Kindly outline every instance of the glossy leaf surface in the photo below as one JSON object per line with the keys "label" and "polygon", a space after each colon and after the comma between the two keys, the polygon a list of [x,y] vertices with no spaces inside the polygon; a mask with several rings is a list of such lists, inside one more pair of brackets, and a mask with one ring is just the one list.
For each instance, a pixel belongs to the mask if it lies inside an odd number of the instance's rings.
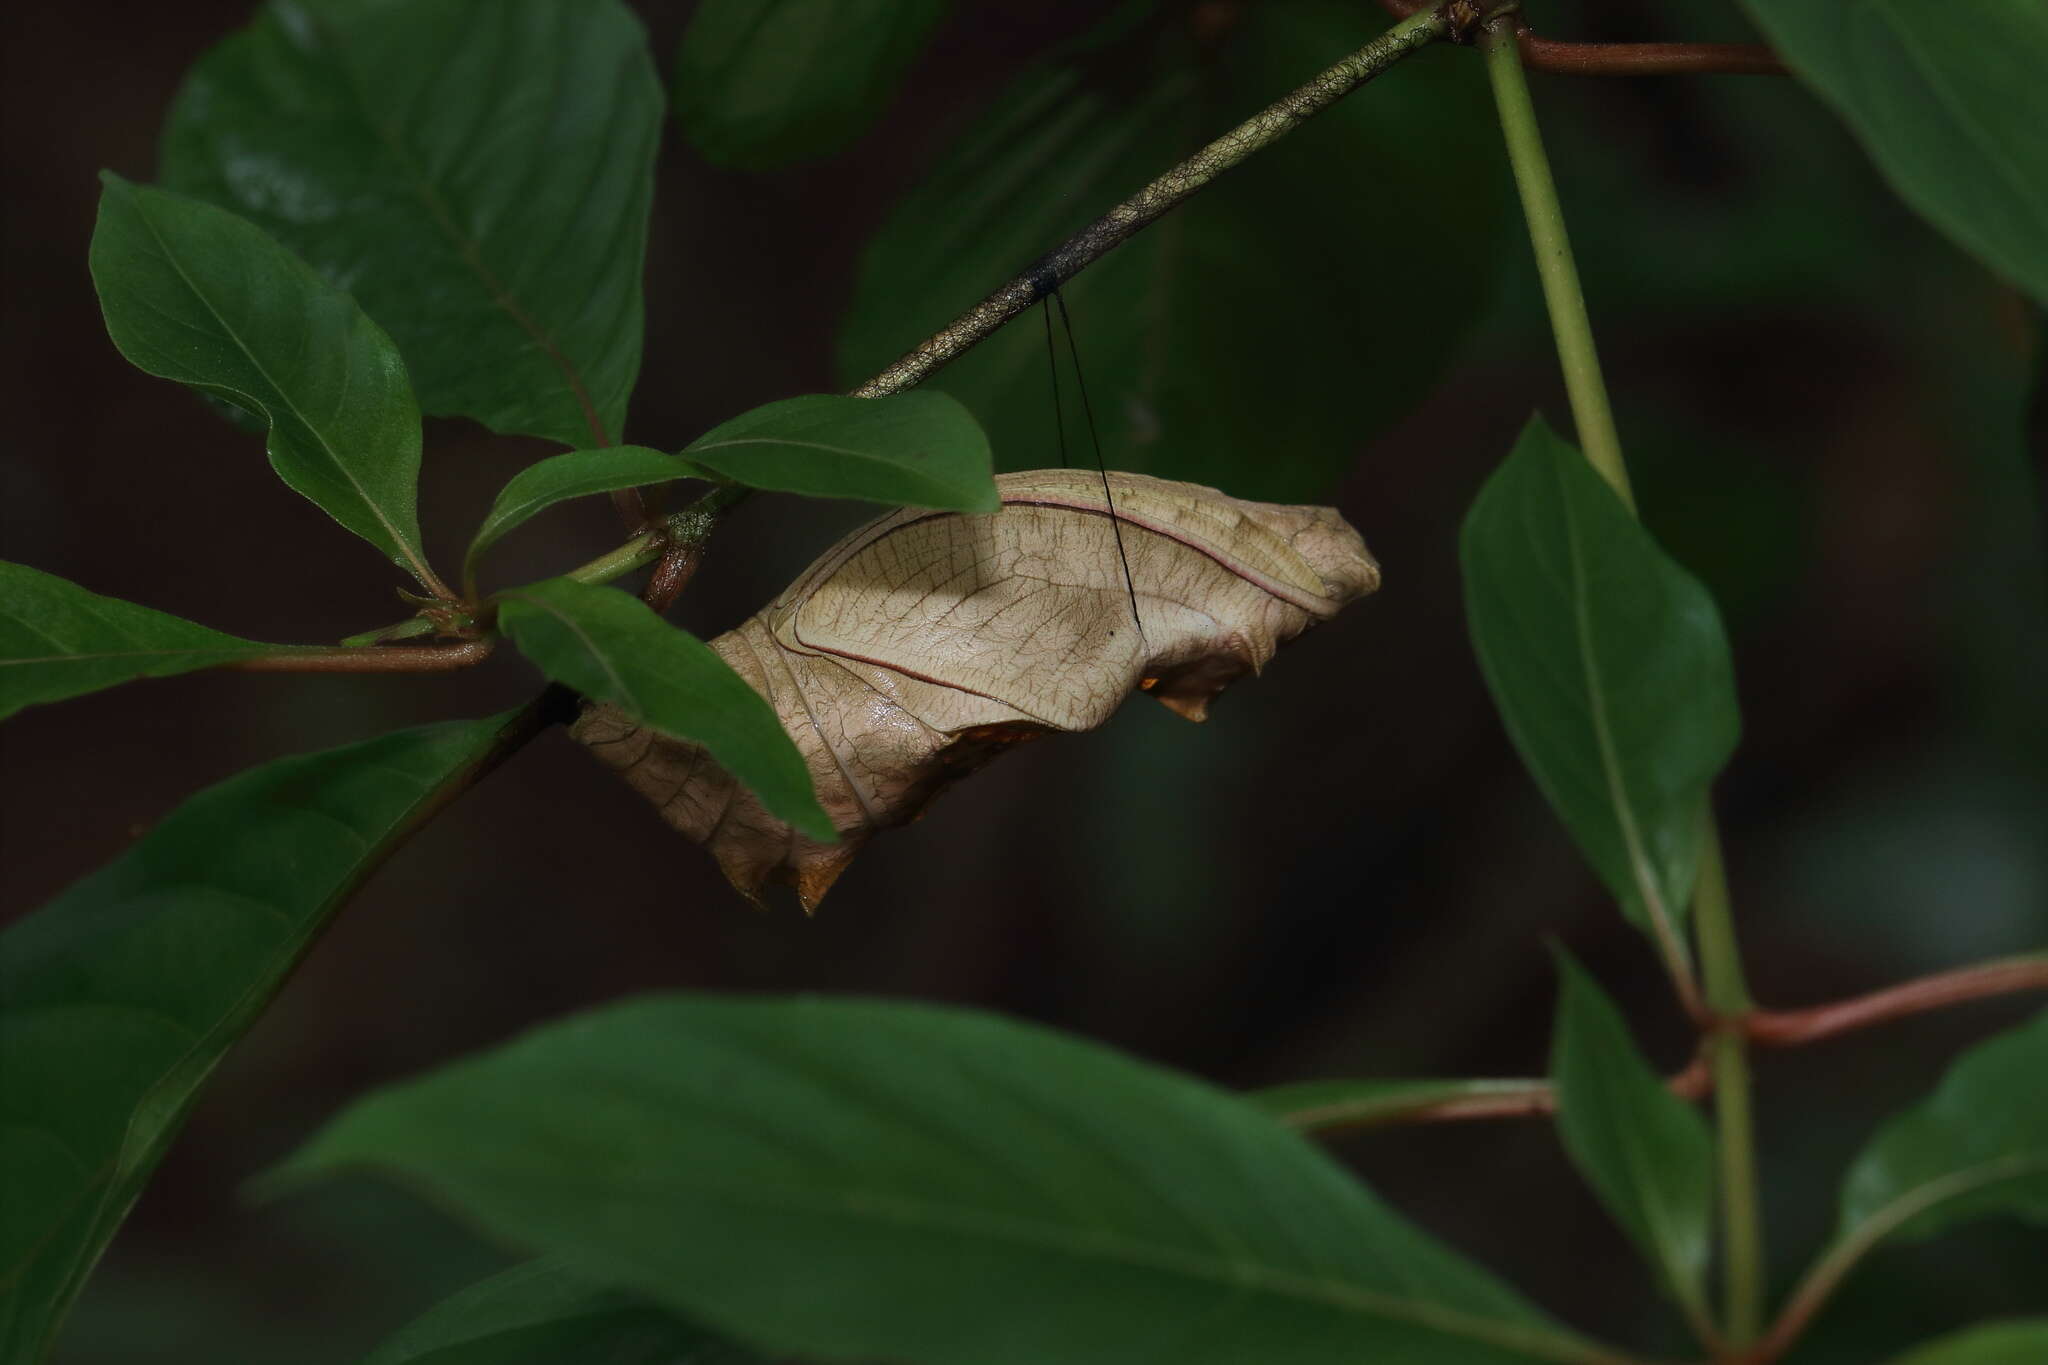
{"label": "glossy leaf surface", "polygon": [[419,416],[404,364],[387,334],[345,294],[258,227],[220,208],[106,174],[89,260],[109,333],[124,356],[139,368],[230,401],[267,420],[269,460],[282,480],[424,582],[432,580],[419,544],[415,495],[420,453]]}
{"label": "glossy leaf surface", "polygon": [[1536,418],[1477,497],[1463,525],[1460,548],[1468,624],[1483,672],[1510,737],[1548,800],[1632,921],[1647,929],[1682,921],[1696,876],[1701,814],[1707,788],[1732,751],[1740,729],[1730,656],[1717,609],[1705,589],[1656,544],[1579,452]]}
{"label": "glossy leaf surface", "polygon": [[1366,1358],[1428,1363],[1583,1359],[1591,1349],[1547,1322],[1504,1285],[1415,1230],[1299,1136],[1212,1088],[1079,1041],[984,1014],[882,1001],[667,996],[625,1003],[542,1029],[497,1051],[370,1097],[344,1112],[283,1170],[286,1177],[366,1166],[425,1188],[503,1237],[575,1259],[579,1269],[656,1299],[758,1349],[813,1357],[975,1365],[1089,1365],[1157,1358],[1199,1365],[1256,1360],[1276,1365]]}
{"label": "glossy leaf surface", "polygon": [[250,642],[147,607],[90,592],[68,581],[25,566],[0,562],[0,719],[25,707],[85,693],[139,678],[168,676],[245,658],[290,653],[292,647]]}
{"label": "glossy leaf surface", "polygon": [[238,775],[186,801],[125,854],[0,935],[0,1214],[0,1360],[35,1359],[166,1148],[211,1070],[255,1019],[335,910],[470,768],[484,760],[505,722],[503,717],[408,730],[344,748],[274,762]]}
{"label": "glossy leaf surface", "polygon": [[548,676],[591,698],[612,702],[640,722],[662,732],[702,744],[725,769],[756,793],[767,810],[817,839],[833,840],[833,825],[817,803],[805,763],[769,705],[701,640],[663,621],[637,599],[619,590],[558,578],[500,593],[500,625],[509,639]]}
{"label": "glossy leaf surface", "polygon": [[364,1361],[362,1365],[754,1365],[760,1358],[716,1340],[711,1335],[637,1299],[596,1288],[556,1263],[537,1261],[517,1266],[463,1289],[404,1327]]}
{"label": "glossy leaf surface", "polygon": [[1710,1252],[1715,1180],[1713,1141],[1700,1114],[1671,1092],[1638,1050],[1622,1016],[1593,979],[1566,954],[1557,953],[1560,993],[1552,1053],[1552,1073],[1557,1090],[1559,1134],[1573,1163],[1658,1275],[1665,1287],[1695,1321],[1708,1321],[1704,1281]]}
{"label": "glossy leaf surface", "polygon": [[869,399],[814,394],[766,404],[718,426],[689,445],[683,452],[690,460],[748,487],[812,495],[983,513],[997,510],[989,441],[972,414],[958,400],[939,392],[915,392]]}
{"label": "glossy leaf surface", "polygon": [[1888,1238],[1919,1240],[1975,1218],[2004,1213],[2048,1225],[2048,1057],[2048,1011],[2027,1024],[1972,1048],[1955,1061],[1931,1097],[1887,1123],[1854,1162],[1844,1182],[1838,1241],[1869,1243]]}
{"label": "glossy leaf surface", "polygon": [[2044,304],[2048,304],[2048,84],[2048,7],[2025,0],[1857,0],[1745,0],[1746,7],[1790,66],[1846,121],[1898,194],[1957,242]]}
{"label": "glossy leaf surface", "polygon": [[165,183],[248,215],[353,293],[402,348],[426,412],[473,417],[498,431],[529,433],[581,447],[617,441],[640,362],[643,322],[641,278],[662,97],[639,21],[617,0],[273,0],[248,28],[221,43],[193,67],[171,110],[162,152]]}
{"label": "glossy leaf surface", "polygon": [[851,141],[873,121],[949,6],[946,0],[708,0],[696,8],[677,53],[671,92],[677,119],[702,154],[715,164],[762,168],[823,156]]}
{"label": "glossy leaf surface", "polygon": [[[1481,70],[1455,53],[1424,50],[1268,148],[1084,271],[1065,288],[1107,467],[1214,485],[1238,496],[1287,502],[1325,501],[1363,442],[1414,407],[1488,303],[1506,184]],[[1205,27],[1202,8],[1124,7],[1101,30],[1018,79],[901,202],[867,250],[839,347],[841,381],[850,386],[874,374],[1070,235],[1210,140],[1378,35],[1387,21],[1373,9],[1322,0],[1276,0],[1236,8],[1223,26]],[[1001,471],[1062,464],[1052,413],[1045,324],[1027,316],[944,369],[929,384],[964,400],[990,433]],[[1060,336],[1068,464],[1092,464],[1086,424]]]}
{"label": "glossy leaf surface", "polygon": [[465,558],[465,577],[470,577],[482,555],[503,536],[546,509],[564,500],[689,477],[694,473],[686,460],[644,447],[622,446],[573,451],[544,459],[519,472],[503,486],[473,538]]}

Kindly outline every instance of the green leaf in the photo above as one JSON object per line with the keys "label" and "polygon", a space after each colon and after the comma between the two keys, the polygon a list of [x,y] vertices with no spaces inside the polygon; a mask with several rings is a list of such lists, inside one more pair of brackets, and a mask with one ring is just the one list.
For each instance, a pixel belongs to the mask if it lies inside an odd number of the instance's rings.
{"label": "green leaf", "polygon": [[694,476],[690,462],[645,447],[622,446],[568,452],[541,460],[519,472],[503,486],[474,537],[465,556],[464,579],[473,582],[475,568],[482,555],[503,536],[546,508],[568,499]]}
{"label": "green leaf", "polygon": [[1892,1361],[1890,1365],[2038,1365],[2048,1358],[2048,1317],[1991,1322],[1962,1329],[1914,1349]]}
{"label": "green leaf", "polygon": [[1662,551],[1581,455],[1534,418],[1508,458],[1484,486],[1465,520],[1460,545],[1468,623],[1483,672],[1510,736],[1549,801],[1631,920],[1672,949],[1696,877],[1700,824],[1707,788],[1736,745],[1739,723],[1729,651],[1718,613],[1706,590]]}
{"label": "green leaf", "polygon": [[1867,1247],[1883,1239],[1922,1240],[1968,1220],[2001,1213],[2048,1225],[2048,1038],[2048,1010],[2028,1024],[1972,1048],[1956,1060],[1929,1099],[1891,1120],[1855,1160],[1844,1181],[1837,1246]]}
{"label": "green leaf", "polygon": [[363,1365],[754,1365],[760,1358],[717,1340],[709,1334],[639,1300],[595,1287],[557,1263],[536,1260],[480,1281],[439,1304],[401,1330],[367,1358]]}
{"label": "green leaf", "polygon": [[1944,233],[2043,303],[2048,304],[2048,81],[2048,8],[2028,0],[1858,0],[1746,0],[1746,7],[1782,56],[1852,129],[1896,192]]}
{"label": "green leaf", "polygon": [[415,501],[420,452],[419,416],[403,363],[389,337],[355,303],[267,234],[230,212],[161,190],[138,187],[106,171],[89,261],[109,333],[125,357],[142,370],[229,400],[269,422],[269,460],[281,479],[429,586],[436,582],[420,548]]}
{"label": "green leaf", "polygon": [[1657,1269],[1659,1280],[1695,1323],[1709,1323],[1704,1281],[1710,1252],[1714,1193],[1714,1143],[1700,1114],[1672,1093],[1638,1051],[1622,1016],[1591,977],[1560,949],[1556,955],[1561,989],[1552,1052],[1552,1071],[1559,1101],[1558,1132],[1575,1166],[1646,1259]]}
{"label": "green leaf", "polygon": [[1407,1224],[1308,1142],[1214,1088],[1038,1028],[950,1008],[868,1001],[661,996],[594,1011],[351,1106],[281,1171],[286,1180],[363,1165],[426,1190],[506,1239],[572,1258],[580,1271],[665,1304],[763,1352],[946,1365],[1087,1365],[1170,1359],[1185,1365],[1324,1365],[1339,1358],[1471,1363],[1589,1359],[1593,1348],[1547,1321],[1504,1285]]}
{"label": "green leaf", "polygon": [[[1454,52],[1423,51],[1235,169],[1089,268],[1064,288],[1107,466],[1225,487],[1240,496],[1283,501],[1326,500],[1364,442],[1414,409],[1491,303],[1493,261],[1502,258],[1505,193],[1483,71]],[[1024,74],[901,202],[867,250],[838,347],[841,377],[849,387],[882,369],[1059,242],[1224,131],[1378,35],[1386,20],[1369,7],[1318,0],[1272,0],[1239,7],[1227,35],[1204,41],[1189,22],[1133,5],[1074,49]],[[1039,468],[1063,463],[1050,405],[1046,326],[1025,317],[947,366],[930,384],[963,399],[992,435],[999,470]],[[1093,460],[1078,393],[1062,359],[1068,463]]]}
{"label": "green leaf", "polygon": [[662,102],[641,24],[616,0],[276,0],[248,28],[221,43],[193,67],[170,112],[162,153],[165,183],[249,216],[350,290],[399,343],[428,413],[474,417],[496,431],[536,434],[573,446],[610,445],[618,438],[640,362],[643,326],[641,278]]}
{"label": "green leaf", "polygon": [[684,452],[692,461],[751,488],[988,514],[998,509],[989,442],[973,415],[955,399],[939,392],[913,392],[871,400],[831,395],[804,396],[765,404],[718,426],[689,445]]}
{"label": "green leaf", "polygon": [[1522,1079],[1408,1080],[1368,1080],[1332,1079],[1290,1083],[1249,1093],[1241,1098],[1289,1127],[1304,1132],[1321,1132],[1369,1126],[1408,1118],[1421,1111],[1468,1101],[1506,1103],[1532,1096],[1547,1098],[1551,1090],[1545,1081]]}
{"label": "green leaf", "polygon": [[178,1130],[199,1089],[226,1051],[252,1023],[331,915],[403,838],[461,789],[467,774],[486,761],[507,722],[501,718],[425,727],[252,769],[189,799],[117,860],[0,935],[0,1216],[0,1360],[38,1360],[79,1287]]}
{"label": "green leaf", "polygon": [[0,562],[0,719],[28,706],[57,700],[143,677],[162,677],[243,659],[293,653],[294,647],[250,642],[144,606],[96,594],[65,580],[22,565]]}
{"label": "green leaf", "polygon": [[499,593],[501,630],[548,676],[592,698],[611,702],[654,730],[701,744],[725,769],[755,792],[768,811],[816,839],[832,841],[835,828],[816,801],[807,766],[770,706],[705,643],[662,620],[636,598],[615,589],[558,578]]}
{"label": "green leaf", "polygon": [[825,156],[854,139],[873,121],[947,9],[947,0],[706,0],[695,12],[678,50],[672,90],[677,119],[706,159],[720,165],[767,168]]}

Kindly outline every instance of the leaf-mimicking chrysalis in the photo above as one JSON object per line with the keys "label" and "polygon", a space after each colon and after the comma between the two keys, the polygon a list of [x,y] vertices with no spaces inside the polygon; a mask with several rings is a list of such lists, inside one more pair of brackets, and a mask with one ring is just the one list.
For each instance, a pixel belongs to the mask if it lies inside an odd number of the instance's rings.
{"label": "leaf-mimicking chrysalis", "polygon": [[809,765],[819,798],[842,840],[821,845],[774,818],[698,746],[652,732],[607,703],[587,708],[572,733],[657,805],[667,822],[710,850],[736,889],[754,898],[769,881],[794,883],[807,910],[815,906],[872,832],[911,821],[940,790],[1019,741],[1050,731],[1085,731],[1104,723],[1128,694],[1141,689],[1190,720],[1204,720],[1209,699],[1241,674],[1258,671],[1281,644],[1379,585],[1379,570],[1360,537],[1333,509],[1249,503],[1203,487],[1127,473],[1109,473],[1125,553],[1120,558],[1102,479],[1095,471],[1043,470],[999,476],[1000,511],[982,516],[904,507],[859,528],[831,548],[768,607],[710,644],[772,705]]}

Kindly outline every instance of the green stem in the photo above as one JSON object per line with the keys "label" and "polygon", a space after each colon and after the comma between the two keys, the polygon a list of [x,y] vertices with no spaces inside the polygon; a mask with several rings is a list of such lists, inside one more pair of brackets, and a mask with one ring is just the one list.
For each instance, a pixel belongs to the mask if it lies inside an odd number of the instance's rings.
{"label": "green stem", "polygon": [[1742,1025],[1750,1004],[1737,946],[1717,824],[1710,809],[1703,813],[1698,883],[1694,903],[1694,927],[1707,1005],[1718,1025],[1709,1046],[1715,1092],[1724,1283],[1723,1334],[1730,1348],[1742,1348],[1754,1341],[1761,1327],[1766,1263],[1756,1164],[1747,1035]]}
{"label": "green stem", "polygon": [[1563,216],[1520,59],[1511,17],[1501,16],[1488,22],[1482,41],[1508,154],[1524,210],[1580,446],[1589,462],[1605,477],[1632,511],[1635,505]]}
{"label": "green stem", "polygon": [[[1754,1340],[1759,1328],[1765,1267],[1744,1017],[1750,1006],[1739,958],[1717,828],[1710,809],[1704,812],[1694,919],[1708,1026],[1713,1029],[1708,1055],[1716,1097],[1726,1303],[1721,1335],[1729,1348],[1740,1349]],[[1563,217],[1523,71],[1511,14],[1490,18],[1481,40],[1510,160],[1520,194],[1582,451],[1632,511],[1635,505]],[[1693,989],[1688,976],[1674,980],[1684,997]]]}

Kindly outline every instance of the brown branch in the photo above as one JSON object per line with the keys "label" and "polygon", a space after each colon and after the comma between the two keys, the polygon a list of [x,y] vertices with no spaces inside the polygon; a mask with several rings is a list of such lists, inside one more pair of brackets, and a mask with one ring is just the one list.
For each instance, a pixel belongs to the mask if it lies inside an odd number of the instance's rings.
{"label": "brown branch", "polygon": [[1992,961],[1912,980],[1850,999],[1802,1009],[1786,1010],[1754,1009],[1744,1016],[1741,1024],[1751,1041],[1770,1046],[1794,1046],[1818,1041],[1904,1017],[1978,999],[2009,993],[2048,989],[2048,952]]}
{"label": "brown branch", "polygon": [[642,593],[642,599],[657,615],[665,612],[688,585],[702,560],[703,538],[684,538],[671,536]]}
{"label": "brown branch", "polygon": [[915,387],[1113,249],[1233,167],[1418,50],[1449,36],[1445,19],[1418,11],[1396,26],[1201,149],[1130,196],[852,393],[854,397],[882,397]]}
{"label": "brown branch", "polygon": [[[1677,43],[1606,43],[1557,40],[1538,36],[1519,15],[1514,22],[1522,63],[1527,69],[1558,74],[1589,76],[1619,76],[1697,74],[1789,75],[1789,70],[1770,48],[1753,44]],[[1381,0],[1382,7],[1396,18],[1405,19],[1432,7],[1428,0]],[[1467,25],[1453,24],[1463,42]],[[1458,0],[1451,0],[1443,9],[1459,9]]]}
{"label": "brown branch", "polygon": [[255,656],[217,665],[220,669],[232,671],[318,673],[426,673],[455,671],[475,665],[491,654],[495,642],[489,637],[440,645],[347,647],[331,649],[308,648],[280,654]]}

